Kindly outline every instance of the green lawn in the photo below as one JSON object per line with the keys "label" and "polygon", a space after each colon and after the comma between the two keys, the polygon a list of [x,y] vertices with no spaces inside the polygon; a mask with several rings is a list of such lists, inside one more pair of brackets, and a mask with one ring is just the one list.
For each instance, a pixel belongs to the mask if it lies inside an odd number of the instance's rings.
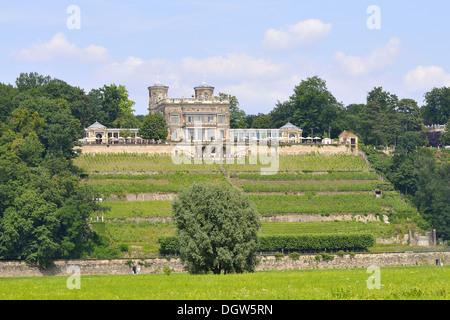
{"label": "green lawn", "polygon": [[368,289],[366,282],[370,275],[366,269],[334,269],[256,272],[251,274],[206,275],[197,276],[186,274],[119,275],[103,276],[81,276],[81,290],[68,290],[67,283],[68,277],[1,278],[0,279],[0,300],[124,300],[212,300],[216,299],[225,300],[344,300],[353,299],[362,300],[366,299],[405,300],[448,300],[450,296],[450,282],[444,279],[450,279],[450,267],[428,266],[424,267],[397,267],[380,269],[381,289]]}

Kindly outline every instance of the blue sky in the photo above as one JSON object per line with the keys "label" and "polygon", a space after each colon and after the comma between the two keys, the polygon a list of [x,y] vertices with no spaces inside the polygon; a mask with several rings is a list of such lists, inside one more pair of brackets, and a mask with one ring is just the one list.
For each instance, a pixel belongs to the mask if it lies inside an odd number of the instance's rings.
{"label": "blue sky", "polygon": [[[125,85],[135,103],[136,114],[147,114],[148,87],[158,80],[169,87],[169,97],[192,96],[193,87],[205,81],[216,88],[216,93],[222,92],[234,95],[238,98],[241,107],[247,114],[269,113],[279,101],[286,101],[292,93],[295,86],[308,77],[316,75],[324,79],[334,96],[345,105],[364,102],[368,92],[378,85],[401,98],[413,98],[422,106],[424,93],[435,87],[450,86],[450,42],[448,41],[450,2],[445,0],[413,1],[365,1],[361,0],[333,1],[270,1],[266,0],[188,1],[60,1],[18,1],[3,2],[0,12],[0,82],[13,84],[21,72],[35,72],[61,79],[86,91],[112,83]],[[79,8],[79,16],[67,9],[74,5]],[[69,28],[67,21],[79,23],[79,28]],[[374,4],[379,11],[368,10]]]}

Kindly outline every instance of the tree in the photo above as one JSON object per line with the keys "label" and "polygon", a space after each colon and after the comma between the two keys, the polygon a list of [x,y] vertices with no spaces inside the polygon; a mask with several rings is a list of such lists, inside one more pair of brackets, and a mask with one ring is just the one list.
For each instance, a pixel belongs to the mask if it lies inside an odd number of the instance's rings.
{"label": "tree", "polygon": [[166,140],[168,134],[167,125],[166,121],[164,117],[161,113],[153,113],[155,114],[150,114],[144,117],[141,127],[139,131],[139,135],[144,139],[162,140]]}
{"label": "tree", "polygon": [[118,85],[112,84],[108,86],[106,85],[99,89],[93,89],[89,94],[90,100],[92,104],[91,108],[92,108],[97,121],[98,121],[107,127],[113,127],[115,121],[123,117],[126,117],[134,112],[133,107],[136,103],[129,99],[129,94],[124,85]]}
{"label": "tree", "polygon": [[429,92],[425,93],[425,100],[426,104],[421,108],[421,112],[424,119],[434,124],[444,124],[450,120],[450,87],[443,87],[441,88],[434,88]]}
{"label": "tree", "polygon": [[445,128],[445,130],[442,134],[440,140],[441,144],[445,146],[449,146],[450,144],[450,120],[446,123]]}
{"label": "tree", "polygon": [[16,86],[17,88],[20,92],[29,90],[35,88],[42,87],[46,85],[51,82],[51,77],[49,76],[42,76],[35,72],[30,72],[32,73],[21,73],[17,79],[16,80]]}
{"label": "tree", "polygon": [[272,128],[271,126],[272,118],[270,114],[264,114],[260,113],[253,119],[251,128],[260,129],[268,129]]}
{"label": "tree", "polygon": [[230,100],[230,128],[235,129],[243,129],[248,128],[248,125],[246,121],[246,113],[242,110],[239,107],[239,103],[238,99],[234,96],[229,95],[224,93],[219,93],[219,99],[223,99],[224,100],[229,98]]}
{"label": "tree", "polygon": [[332,131],[332,136],[336,136],[341,132],[337,132],[337,128],[333,125],[338,116],[339,110],[342,106],[327,88],[325,81],[316,76],[302,80],[302,82],[294,88],[294,93],[286,103],[278,103],[276,108],[271,113],[273,124],[278,128],[289,122],[301,128],[309,134],[319,133]]}
{"label": "tree", "polygon": [[256,259],[258,244],[257,233],[261,225],[260,219],[257,211],[253,204],[249,201],[248,197],[237,190],[225,184],[210,184],[202,183],[194,185],[180,193],[177,199],[172,202],[172,209],[175,219],[180,246],[181,259],[185,262],[189,272],[193,274],[207,273],[211,271],[215,274],[236,272],[241,273],[245,271],[253,272],[257,263]]}
{"label": "tree", "polygon": [[436,165],[436,161],[434,157],[429,157],[423,156],[417,158],[415,162],[415,173],[417,177],[417,190],[414,197],[414,201],[420,212],[436,231],[438,236],[446,239],[450,239],[450,205],[449,201],[450,195],[450,164]]}

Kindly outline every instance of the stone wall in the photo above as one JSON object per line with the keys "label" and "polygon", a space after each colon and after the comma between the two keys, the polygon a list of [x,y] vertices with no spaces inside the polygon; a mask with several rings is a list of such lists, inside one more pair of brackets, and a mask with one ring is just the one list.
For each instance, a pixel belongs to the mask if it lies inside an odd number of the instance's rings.
{"label": "stone wall", "polygon": [[[171,154],[174,148],[178,148],[176,144],[162,144],[158,145],[88,145],[80,147],[76,147],[75,150],[81,150],[83,154],[115,153],[130,153],[163,154]],[[345,154],[359,154],[356,149],[352,151],[350,147],[346,145],[322,145],[294,144],[290,145],[280,146],[278,149],[280,155],[288,155],[309,153],[314,152],[322,155]]]}
{"label": "stone wall", "polygon": [[[289,255],[278,259],[273,256],[261,256],[257,271],[270,270],[289,270],[312,269],[343,268],[366,268],[373,265],[380,267],[436,265],[441,262],[444,264],[450,263],[450,252],[405,252],[403,253],[358,253],[353,256],[346,254],[341,257],[335,254],[332,260],[322,261],[324,260],[317,261],[314,254],[306,254],[300,255],[299,259],[294,261]],[[128,264],[126,259],[104,260],[63,260],[55,261],[55,266],[48,269],[41,269],[35,265],[31,265],[20,261],[0,261],[0,277],[23,277],[46,276],[54,275],[61,276],[66,276],[71,274],[68,268],[72,266],[80,267],[80,275],[108,275],[131,274],[134,272],[142,274],[162,273],[165,266],[169,267],[176,273],[185,272],[183,264],[177,259],[172,259],[159,258],[155,259],[135,259],[132,264]]]}

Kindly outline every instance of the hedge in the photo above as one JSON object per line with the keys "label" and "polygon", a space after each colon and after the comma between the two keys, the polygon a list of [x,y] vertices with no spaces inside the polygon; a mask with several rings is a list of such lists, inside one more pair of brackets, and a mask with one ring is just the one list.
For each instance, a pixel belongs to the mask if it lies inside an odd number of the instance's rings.
{"label": "hedge", "polygon": [[180,248],[177,236],[162,236],[158,238],[158,242],[160,245],[160,253],[163,254],[175,254],[179,253],[180,249]]}
{"label": "hedge", "polygon": [[[369,234],[304,234],[302,235],[263,235],[259,236],[259,246],[258,251],[267,252],[285,251],[289,252],[293,251],[308,252],[349,250],[356,251],[364,251],[375,244],[375,239],[373,235]],[[176,236],[163,236],[158,239],[161,248],[160,251],[163,254],[168,254],[179,253],[179,244]]]}
{"label": "hedge", "polygon": [[375,244],[375,240],[372,234],[304,234],[302,235],[263,235],[259,237],[259,251],[269,252],[278,251],[298,251],[305,252],[351,250],[363,251]]}

